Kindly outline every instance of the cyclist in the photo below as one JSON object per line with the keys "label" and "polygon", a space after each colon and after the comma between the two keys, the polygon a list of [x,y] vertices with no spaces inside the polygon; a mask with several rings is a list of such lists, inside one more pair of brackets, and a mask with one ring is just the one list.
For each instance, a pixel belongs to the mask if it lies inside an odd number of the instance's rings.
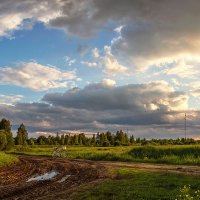
{"label": "cyclist", "polygon": [[60,157],[64,157],[62,158],[66,157],[66,146],[62,146],[60,155],[62,156]]}
{"label": "cyclist", "polygon": [[54,147],[53,150],[52,157],[57,158],[55,157],[60,157],[59,152],[59,151],[58,147]]}

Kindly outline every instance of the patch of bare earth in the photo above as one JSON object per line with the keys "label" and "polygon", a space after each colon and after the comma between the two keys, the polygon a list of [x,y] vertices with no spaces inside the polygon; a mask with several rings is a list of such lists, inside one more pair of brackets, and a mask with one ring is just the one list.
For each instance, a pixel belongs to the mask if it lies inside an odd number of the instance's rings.
{"label": "patch of bare earth", "polygon": [[[1,168],[0,171],[0,199],[15,200],[21,200],[46,199],[50,200],[61,199],[67,199],[71,192],[80,185],[103,179],[105,176],[105,168],[101,166],[88,162],[72,161],[65,159],[56,159],[36,157],[20,157],[20,163],[9,167]],[[56,176],[48,180],[33,181],[27,182],[30,178],[42,175],[53,171],[58,173]]]}
{"label": "patch of bare earth", "polygon": [[[108,176],[106,173],[106,168],[126,168],[167,173],[173,173],[186,174],[194,176],[200,176],[200,166],[170,165],[160,164],[138,163],[123,163],[119,162],[99,161],[92,161],[73,159],[75,160],[59,159],[54,159],[46,157],[22,156],[20,158],[20,162],[12,166],[8,167],[0,168],[0,199],[15,200],[53,200],[70,199],[70,196],[78,190],[78,187],[86,185],[95,185],[107,178]],[[51,173],[57,174],[54,177],[48,180],[43,180],[37,181],[37,177],[41,178],[47,176],[48,178],[48,172],[51,176]],[[115,175],[110,175],[110,178],[115,178]],[[32,180],[36,179],[36,181],[32,181],[26,182],[31,179]]]}

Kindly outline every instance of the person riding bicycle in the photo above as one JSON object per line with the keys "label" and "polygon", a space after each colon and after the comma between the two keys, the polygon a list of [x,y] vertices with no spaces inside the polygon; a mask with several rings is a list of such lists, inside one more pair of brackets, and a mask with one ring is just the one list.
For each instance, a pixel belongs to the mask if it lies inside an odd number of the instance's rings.
{"label": "person riding bicycle", "polygon": [[65,156],[66,158],[66,146],[62,146],[60,153],[60,156],[64,158]]}
{"label": "person riding bicycle", "polygon": [[59,157],[59,151],[58,147],[54,147],[53,150],[52,156],[56,158],[57,157]]}

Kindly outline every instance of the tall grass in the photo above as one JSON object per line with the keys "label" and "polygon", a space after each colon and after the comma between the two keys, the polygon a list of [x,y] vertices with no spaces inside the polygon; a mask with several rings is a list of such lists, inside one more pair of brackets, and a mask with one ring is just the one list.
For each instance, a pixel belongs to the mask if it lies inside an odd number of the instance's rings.
{"label": "tall grass", "polygon": [[182,164],[189,164],[200,165],[200,146],[189,146],[185,145],[183,146],[146,146],[134,148],[133,149],[127,153],[133,157],[131,158],[147,161],[149,161],[161,163]]}
{"label": "tall grass", "polygon": [[[71,146],[67,147],[67,158],[76,159],[102,160],[112,161],[133,162],[149,162],[156,163],[179,164],[200,165],[200,145],[193,146],[189,145],[176,146],[130,146],[108,147],[89,147]],[[9,153],[28,155],[52,156],[53,148],[49,146],[27,147],[16,146],[17,147]]]}
{"label": "tall grass", "polygon": [[0,152],[0,167],[7,165],[8,165],[18,162],[18,158],[17,157],[12,155],[6,154],[4,152]]}

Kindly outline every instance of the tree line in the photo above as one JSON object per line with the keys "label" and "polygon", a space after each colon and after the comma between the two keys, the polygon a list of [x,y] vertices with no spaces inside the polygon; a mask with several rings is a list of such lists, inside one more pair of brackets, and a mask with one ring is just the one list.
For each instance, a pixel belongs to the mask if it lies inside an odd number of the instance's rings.
{"label": "tree line", "polygon": [[42,135],[36,138],[28,138],[28,132],[25,125],[22,123],[18,128],[16,137],[13,136],[11,129],[11,124],[9,120],[3,118],[0,122],[0,150],[7,150],[11,149],[15,145],[24,145],[22,146],[31,145],[69,145],[92,146],[102,146],[106,147],[111,146],[117,146],[124,145],[122,146],[135,145],[173,145],[196,144],[200,144],[200,140],[195,140],[191,138],[163,139],[154,139],[148,140],[144,138],[134,138],[133,134],[130,137],[124,132],[122,130],[118,131],[114,134],[109,131],[102,133],[93,134],[92,137],[88,137],[83,133],[73,135],[67,134],[63,134],[61,135],[57,133],[55,136],[50,135],[46,137],[46,136]]}

